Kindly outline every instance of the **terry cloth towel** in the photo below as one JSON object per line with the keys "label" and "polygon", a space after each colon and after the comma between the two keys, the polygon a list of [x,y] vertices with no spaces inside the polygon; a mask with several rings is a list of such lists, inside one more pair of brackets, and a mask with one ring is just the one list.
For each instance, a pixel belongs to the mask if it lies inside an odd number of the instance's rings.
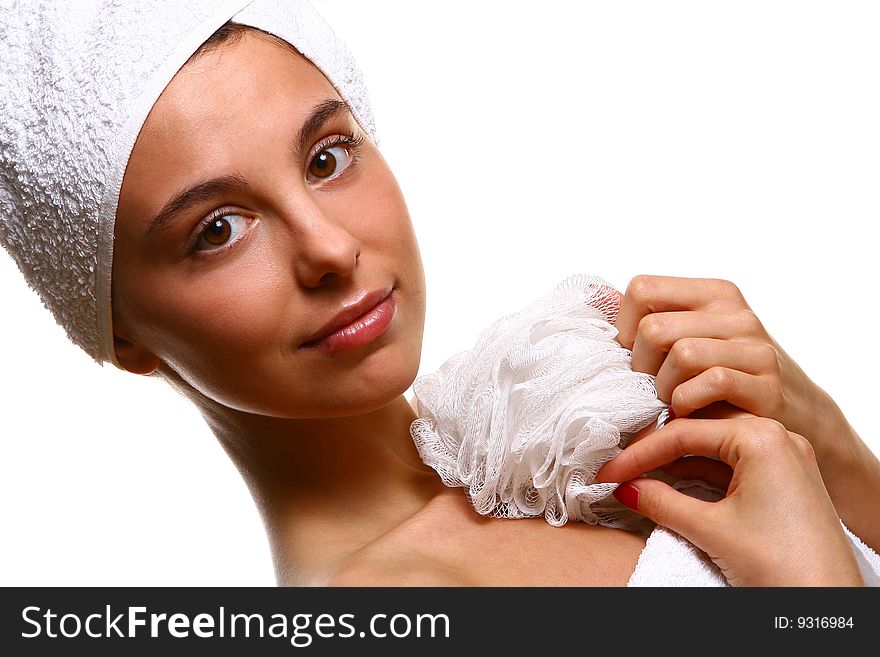
{"label": "terry cloth towel", "polygon": [[[651,525],[645,518],[621,505],[612,494],[617,484],[598,484],[593,480],[600,467],[623,450],[635,433],[652,423],[666,421],[666,405],[657,399],[653,376],[631,371],[631,352],[617,344],[614,324],[619,308],[618,291],[600,278],[578,274],[561,282],[552,292],[518,312],[503,317],[481,332],[473,349],[453,355],[436,372],[416,378],[413,388],[418,404],[418,416],[409,429],[423,462],[436,470],[447,487],[463,487],[476,512],[493,517],[516,518],[543,516],[549,524],[560,525],[572,520],[620,528]],[[724,578],[708,557],[685,539],[660,526],[652,531],[628,585],[635,586],[701,586],[726,585]],[[880,584],[880,558],[847,530],[867,584]],[[712,502],[724,496],[724,492],[697,480],[676,480],[667,477],[663,480],[689,495]]]}
{"label": "terry cloth towel", "polygon": [[363,78],[347,48],[307,0],[192,0],[177,3],[164,0],[81,0],[62,2],[0,0],[0,237],[1,242],[68,336],[98,362],[115,361],[111,320],[111,276],[115,217],[123,174],[136,137],[156,99],[196,48],[228,20],[259,28],[287,41],[318,67],[352,108],[355,119],[375,143],[374,122]]}
{"label": "terry cloth towel", "polygon": [[[729,586],[722,573],[702,551],[676,533],[666,528],[657,526],[651,533],[639,558],[635,569],[626,586],[635,587],[706,587]],[[875,587],[880,586],[880,556],[866,545],[845,526],[841,523],[845,532],[849,539],[866,586]]]}

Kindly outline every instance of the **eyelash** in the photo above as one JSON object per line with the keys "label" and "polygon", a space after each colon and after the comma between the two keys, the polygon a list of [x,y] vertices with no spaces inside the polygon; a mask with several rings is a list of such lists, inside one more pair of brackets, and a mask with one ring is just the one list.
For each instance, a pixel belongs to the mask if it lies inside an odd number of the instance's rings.
{"label": "eyelash", "polygon": [[352,160],[348,167],[340,174],[336,174],[322,181],[323,182],[329,182],[344,174],[358,164],[359,160],[359,150],[364,142],[364,136],[350,133],[345,133],[326,137],[316,144],[310,152],[307,159],[307,167],[318,154],[325,150],[341,144],[344,144],[350,147]]}
{"label": "eyelash", "polygon": [[[347,133],[326,137],[315,145],[308,156],[308,164],[320,153],[325,150],[344,143],[351,148],[351,162],[342,173],[336,174],[322,181],[322,183],[328,183],[343,175],[359,162],[359,150],[364,142],[364,136]],[[202,235],[213,222],[228,215],[237,215],[247,217],[245,213],[229,208],[218,208],[210,213],[198,225],[188,245],[188,250],[192,255],[197,252],[196,247]],[[199,257],[214,257],[239,244],[246,237],[242,236],[226,246],[204,251],[198,251]],[[251,222],[255,218],[250,218]]]}
{"label": "eyelash", "polygon": [[223,207],[215,210],[199,222],[187,246],[188,252],[193,255],[198,254],[198,257],[213,257],[239,244],[242,240],[246,239],[246,234],[227,245],[209,250],[197,250],[196,248],[202,236],[209,226],[218,219],[233,215],[240,216],[248,219],[249,225],[247,231],[251,230],[250,224],[257,219],[244,212],[227,207]]}

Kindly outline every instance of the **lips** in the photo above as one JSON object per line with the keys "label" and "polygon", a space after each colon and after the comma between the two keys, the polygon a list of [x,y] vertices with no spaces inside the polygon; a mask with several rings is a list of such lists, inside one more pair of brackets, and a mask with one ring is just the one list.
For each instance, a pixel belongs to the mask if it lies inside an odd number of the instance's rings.
{"label": "lips", "polygon": [[385,330],[393,317],[395,304],[392,295],[393,285],[377,290],[363,293],[358,300],[345,306],[323,326],[308,337],[299,347],[307,349],[318,347],[330,351],[338,351],[342,349],[355,347],[376,337]]}

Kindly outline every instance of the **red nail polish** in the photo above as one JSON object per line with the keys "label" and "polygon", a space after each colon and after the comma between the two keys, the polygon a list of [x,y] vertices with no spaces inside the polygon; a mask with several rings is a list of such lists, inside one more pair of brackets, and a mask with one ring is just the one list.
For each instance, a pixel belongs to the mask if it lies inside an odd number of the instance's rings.
{"label": "red nail polish", "polygon": [[668,415],[667,422],[670,422],[676,419],[677,417],[672,407],[670,405],[668,408]]}
{"label": "red nail polish", "polygon": [[613,493],[615,498],[627,507],[634,510],[638,510],[639,492],[635,486],[625,483],[618,486]]}

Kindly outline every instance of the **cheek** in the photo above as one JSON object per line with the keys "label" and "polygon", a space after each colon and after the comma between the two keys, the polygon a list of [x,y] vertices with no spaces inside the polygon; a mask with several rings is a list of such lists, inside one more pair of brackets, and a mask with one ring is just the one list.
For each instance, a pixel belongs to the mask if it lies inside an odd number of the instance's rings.
{"label": "cheek", "polygon": [[395,178],[385,162],[380,159],[380,164],[371,168],[366,184],[359,186],[357,202],[359,208],[358,219],[361,223],[359,235],[373,248],[387,257],[390,269],[397,275],[401,289],[406,296],[413,327],[419,336],[414,349],[420,352],[426,309],[426,302],[424,268],[417,239],[404,197]]}
{"label": "cheek", "polygon": [[376,168],[365,185],[360,186],[356,200],[359,218],[363,228],[361,234],[383,252],[394,254],[402,268],[412,264],[411,259],[420,260],[416,237],[403,195],[391,171],[385,165]]}
{"label": "cheek", "polygon": [[203,274],[196,280],[160,280],[154,290],[154,302],[149,305],[157,310],[142,319],[148,333],[147,340],[154,345],[156,354],[200,390],[211,382],[242,380],[242,374],[258,371],[287,344],[292,349],[295,338],[289,318],[291,294],[280,272],[269,266],[267,259],[239,257],[236,261]]}

